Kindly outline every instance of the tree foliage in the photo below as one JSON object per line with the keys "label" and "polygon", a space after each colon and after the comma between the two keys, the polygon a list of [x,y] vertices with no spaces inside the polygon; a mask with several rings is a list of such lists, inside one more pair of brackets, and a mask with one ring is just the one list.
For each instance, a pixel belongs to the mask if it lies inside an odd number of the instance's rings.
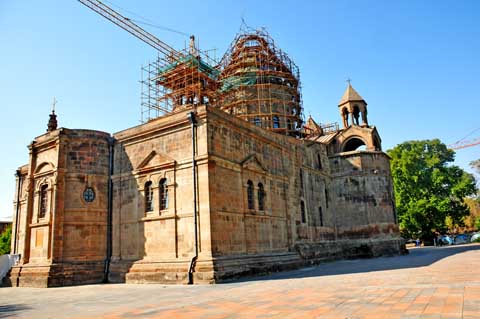
{"label": "tree foliage", "polygon": [[[470,166],[474,169],[475,169],[478,174],[480,174],[480,159],[477,159],[477,160],[470,162]],[[476,200],[479,204],[480,202],[480,193],[477,193],[476,198]]]}
{"label": "tree foliage", "polygon": [[477,160],[470,162],[470,166],[474,169],[480,174],[480,159],[477,159]]}
{"label": "tree foliage", "polygon": [[10,252],[11,244],[11,240],[12,230],[11,226],[9,226],[2,232],[4,233],[0,234],[0,255],[7,254],[11,253]]}
{"label": "tree foliage", "polygon": [[463,199],[476,193],[475,178],[457,166],[449,165],[454,159],[455,154],[453,150],[449,149],[437,139],[433,140],[409,141],[398,145],[391,150],[387,151],[392,159],[391,167],[395,191],[395,198],[401,231],[407,236],[413,238],[429,239],[433,237],[434,232],[444,232],[446,228],[446,217],[448,217],[451,223],[461,223],[464,216],[469,215],[469,210]]}
{"label": "tree foliage", "polygon": [[480,201],[478,201],[478,196],[475,200],[475,198],[465,198],[464,201],[467,206],[468,206],[470,212],[469,216],[465,217],[464,222],[466,227],[471,230],[475,229],[476,230],[480,230]]}

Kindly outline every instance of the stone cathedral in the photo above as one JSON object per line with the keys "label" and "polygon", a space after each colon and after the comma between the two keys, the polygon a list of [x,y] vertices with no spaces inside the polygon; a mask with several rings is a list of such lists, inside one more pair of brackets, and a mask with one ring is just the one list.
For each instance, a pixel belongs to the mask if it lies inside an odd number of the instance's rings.
{"label": "stone cathedral", "polygon": [[171,102],[169,111],[142,124],[113,134],[93,130],[58,128],[55,112],[51,114],[47,132],[35,138],[29,146],[29,162],[17,169],[12,244],[12,252],[20,255],[20,261],[10,270],[10,285],[44,287],[106,282],[149,283],[213,283],[241,276],[284,270],[338,258],[368,257],[404,253],[404,244],[398,229],[388,155],[383,152],[379,133],[368,121],[366,102],[349,83],[338,105],[340,124],[323,125],[311,118],[304,120],[298,71],[293,63],[266,34],[254,32],[237,36],[218,68],[209,67],[193,50],[179,61],[156,70],[155,84],[168,90],[160,99]]}

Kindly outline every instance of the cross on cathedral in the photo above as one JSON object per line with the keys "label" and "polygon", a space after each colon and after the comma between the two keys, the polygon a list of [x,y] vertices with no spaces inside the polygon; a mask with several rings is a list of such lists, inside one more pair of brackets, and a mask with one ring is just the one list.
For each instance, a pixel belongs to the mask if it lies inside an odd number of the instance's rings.
{"label": "cross on cathedral", "polygon": [[58,101],[57,101],[55,97],[53,97],[52,108],[52,112],[54,113],[55,112],[55,108]]}
{"label": "cross on cathedral", "polygon": [[351,79],[349,78],[347,78],[346,83],[347,81],[348,85],[351,85]]}

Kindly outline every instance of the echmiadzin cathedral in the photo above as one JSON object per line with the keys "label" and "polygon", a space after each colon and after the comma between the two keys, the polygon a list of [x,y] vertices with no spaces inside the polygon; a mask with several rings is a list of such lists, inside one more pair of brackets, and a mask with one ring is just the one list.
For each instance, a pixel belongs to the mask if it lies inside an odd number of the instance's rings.
{"label": "echmiadzin cathedral", "polygon": [[150,85],[160,91],[153,104],[146,105],[148,112],[159,112],[140,125],[112,134],[93,130],[57,128],[56,114],[52,112],[46,133],[35,138],[29,146],[29,162],[17,170],[12,243],[12,252],[20,255],[20,260],[11,270],[9,281],[10,285],[43,287],[108,282],[149,283],[213,283],[236,277],[284,270],[332,259],[401,254],[405,245],[399,235],[388,156],[382,151],[380,133],[368,122],[366,102],[349,83],[338,104],[341,124],[320,124],[310,117],[304,121],[298,69],[290,58],[275,45],[267,33],[258,31],[238,35],[218,65],[213,67],[191,46],[187,52],[168,63],[155,66]]}

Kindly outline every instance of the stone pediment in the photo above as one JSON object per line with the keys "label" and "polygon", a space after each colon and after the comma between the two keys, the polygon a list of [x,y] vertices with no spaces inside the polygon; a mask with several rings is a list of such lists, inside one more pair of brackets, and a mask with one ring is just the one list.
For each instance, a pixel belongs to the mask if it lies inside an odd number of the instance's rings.
{"label": "stone pediment", "polygon": [[48,162],[44,162],[37,166],[34,173],[37,177],[37,175],[42,175],[50,173],[55,169],[55,167],[52,163]]}
{"label": "stone pediment", "polygon": [[260,172],[262,173],[266,173],[267,171],[264,166],[254,153],[243,160],[241,163],[243,169]]}
{"label": "stone pediment", "polygon": [[166,154],[158,153],[157,152],[153,150],[145,157],[135,169],[137,172],[141,172],[164,168],[174,166],[175,164],[175,160],[167,155]]}

